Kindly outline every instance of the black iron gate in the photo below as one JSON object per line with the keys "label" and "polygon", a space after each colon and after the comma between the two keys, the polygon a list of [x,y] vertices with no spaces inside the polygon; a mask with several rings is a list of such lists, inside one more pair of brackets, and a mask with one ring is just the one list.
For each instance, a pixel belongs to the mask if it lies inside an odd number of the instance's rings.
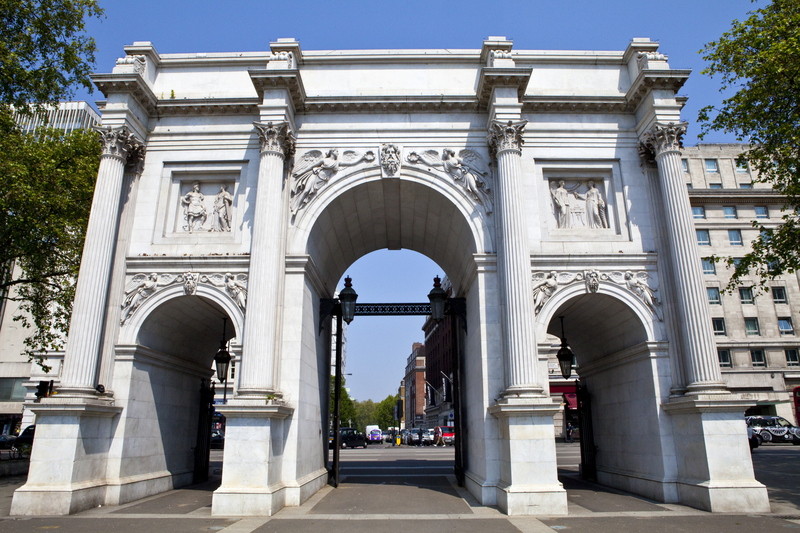
{"label": "black iron gate", "polygon": [[596,460],[595,456],[596,450],[593,437],[592,414],[590,396],[587,387],[585,383],[580,383],[577,392],[578,415],[580,428],[580,441],[581,461],[580,472],[583,479],[596,481]]}
{"label": "black iron gate", "polygon": [[210,444],[212,428],[212,421],[214,413],[214,401],[215,391],[213,383],[209,387],[204,379],[201,380],[199,414],[196,445],[194,449],[194,468],[193,483],[201,483],[207,481],[209,477],[210,455]]}

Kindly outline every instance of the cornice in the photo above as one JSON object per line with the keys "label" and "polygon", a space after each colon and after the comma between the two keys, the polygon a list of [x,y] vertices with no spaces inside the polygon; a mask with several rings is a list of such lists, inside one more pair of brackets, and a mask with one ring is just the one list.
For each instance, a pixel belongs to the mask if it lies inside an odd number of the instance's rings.
{"label": "cornice", "polygon": [[772,190],[744,189],[688,189],[688,193],[691,205],[718,204],[729,204],[733,203],[742,204],[784,204],[786,200],[785,196]]}
{"label": "cornice", "polygon": [[652,252],[649,253],[590,254],[547,254],[537,254],[531,256],[531,266],[533,270],[574,270],[609,268],[622,268],[626,265],[636,265],[640,267],[647,265],[653,266],[657,265],[658,253]]}
{"label": "cornice", "polygon": [[263,69],[252,69],[248,71],[252,82],[260,97],[265,90],[284,88],[289,92],[296,111],[303,111],[306,99],[306,95],[299,69],[275,69],[271,70]]}
{"label": "cornice", "polygon": [[170,256],[135,256],[126,258],[127,273],[150,272],[171,272],[202,271],[219,270],[245,272],[249,269],[250,259],[249,255],[238,255]]}
{"label": "cornice", "polygon": [[127,93],[132,95],[142,107],[146,110],[148,114],[155,114],[158,100],[150,88],[139,74],[134,73],[114,74],[95,74],[91,76],[93,82],[106,98],[111,94]]}
{"label": "cornice", "polygon": [[687,80],[691,72],[691,69],[673,69],[669,70],[647,69],[643,69],[639,74],[625,95],[626,100],[635,108],[641,103],[647,93],[655,89],[666,90],[671,90],[677,93]]}
{"label": "cornice", "polygon": [[540,96],[524,96],[523,101],[523,113],[631,113],[635,111],[635,105],[629,103],[625,96],[611,96],[603,97],[578,95],[566,96]]}
{"label": "cornice", "polygon": [[238,99],[201,99],[159,100],[156,109],[156,113],[159,117],[166,116],[197,115],[258,115],[258,106],[261,101],[257,98],[240,98]]}
{"label": "cornice", "polygon": [[488,106],[492,91],[497,86],[511,86],[517,88],[519,98],[522,99],[526,89],[532,73],[532,67],[483,67],[480,74],[477,91],[476,92],[480,108],[484,109]]}
{"label": "cornice", "polygon": [[477,112],[478,108],[478,100],[473,96],[454,96],[432,95],[430,96],[396,96],[360,97],[310,97],[305,100],[304,113],[398,113]]}

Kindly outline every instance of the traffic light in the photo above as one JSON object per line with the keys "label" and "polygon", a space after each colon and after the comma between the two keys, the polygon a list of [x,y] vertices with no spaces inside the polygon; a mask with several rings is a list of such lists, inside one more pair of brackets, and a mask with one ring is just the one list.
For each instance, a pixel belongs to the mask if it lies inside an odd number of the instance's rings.
{"label": "traffic light", "polygon": [[37,389],[35,394],[38,401],[52,394],[53,382],[52,380],[48,381],[40,381],[35,389]]}

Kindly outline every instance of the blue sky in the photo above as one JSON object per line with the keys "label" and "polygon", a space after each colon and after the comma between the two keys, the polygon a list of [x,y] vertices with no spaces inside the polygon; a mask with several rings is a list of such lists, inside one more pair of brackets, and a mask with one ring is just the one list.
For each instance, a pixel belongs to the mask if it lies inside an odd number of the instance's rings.
{"label": "blue sky", "polygon": [[[671,2],[522,0],[495,2],[416,0],[397,2],[353,1],[347,2],[317,2],[297,0],[287,2],[139,0],[135,3],[100,1],[106,11],[105,20],[88,22],[88,32],[98,41],[97,72],[110,72],[117,58],[124,55],[123,46],[138,41],[152,41],[159,53],[249,51],[269,50],[269,42],[281,37],[296,37],[304,50],[348,49],[423,48],[478,49],[488,35],[503,35],[513,40],[517,49],[623,50],[632,37],[648,37],[661,43],[660,52],[667,54],[671,68],[689,68],[694,71],[681,93],[690,99],[682,115],[690,124],[686,145],[697,143],[697,111],[705,105],[719,103],[718,82],[700,74],[704,64],[698,50],[730,28],[731,20],[744,18],[748,10],[765,6],[766,1],[752,3],[748,0],[675,0]],[[354,398],[379,400],[396,391],[413,341],[422,341],[421,318],[359,318],[351,324],[348,337],[348,385]],[[361,302],[425,301],[434,275],[443,273],[431,260],[413,252],[377,251],[362,258],[349,269]],[[79,90],[75,99],[92,101],[103,97],[97,90],[92,96]],[[733,138],[717,135],[706,137],[705,142],[729,142]]]}

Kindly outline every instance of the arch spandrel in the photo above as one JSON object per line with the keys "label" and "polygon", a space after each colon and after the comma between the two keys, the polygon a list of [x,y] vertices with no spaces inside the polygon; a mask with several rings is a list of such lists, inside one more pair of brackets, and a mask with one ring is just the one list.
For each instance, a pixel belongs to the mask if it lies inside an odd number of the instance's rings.
{"label": "arch spandrel", "polygon": [[427,256],[441,266],[457,287],[472,265],[474,253],[494,253],[494,232],[493,219],[455,184],[450,184],[436,173],[416,168],[404,168],[398,177],[382,178],[379,168],[360,170],[339,178],[297,213],[290,228],[288,254],[309,254],[323,276],[326,288],[332,291],[344,271],[360,257],[379,249],[409,249]]}

